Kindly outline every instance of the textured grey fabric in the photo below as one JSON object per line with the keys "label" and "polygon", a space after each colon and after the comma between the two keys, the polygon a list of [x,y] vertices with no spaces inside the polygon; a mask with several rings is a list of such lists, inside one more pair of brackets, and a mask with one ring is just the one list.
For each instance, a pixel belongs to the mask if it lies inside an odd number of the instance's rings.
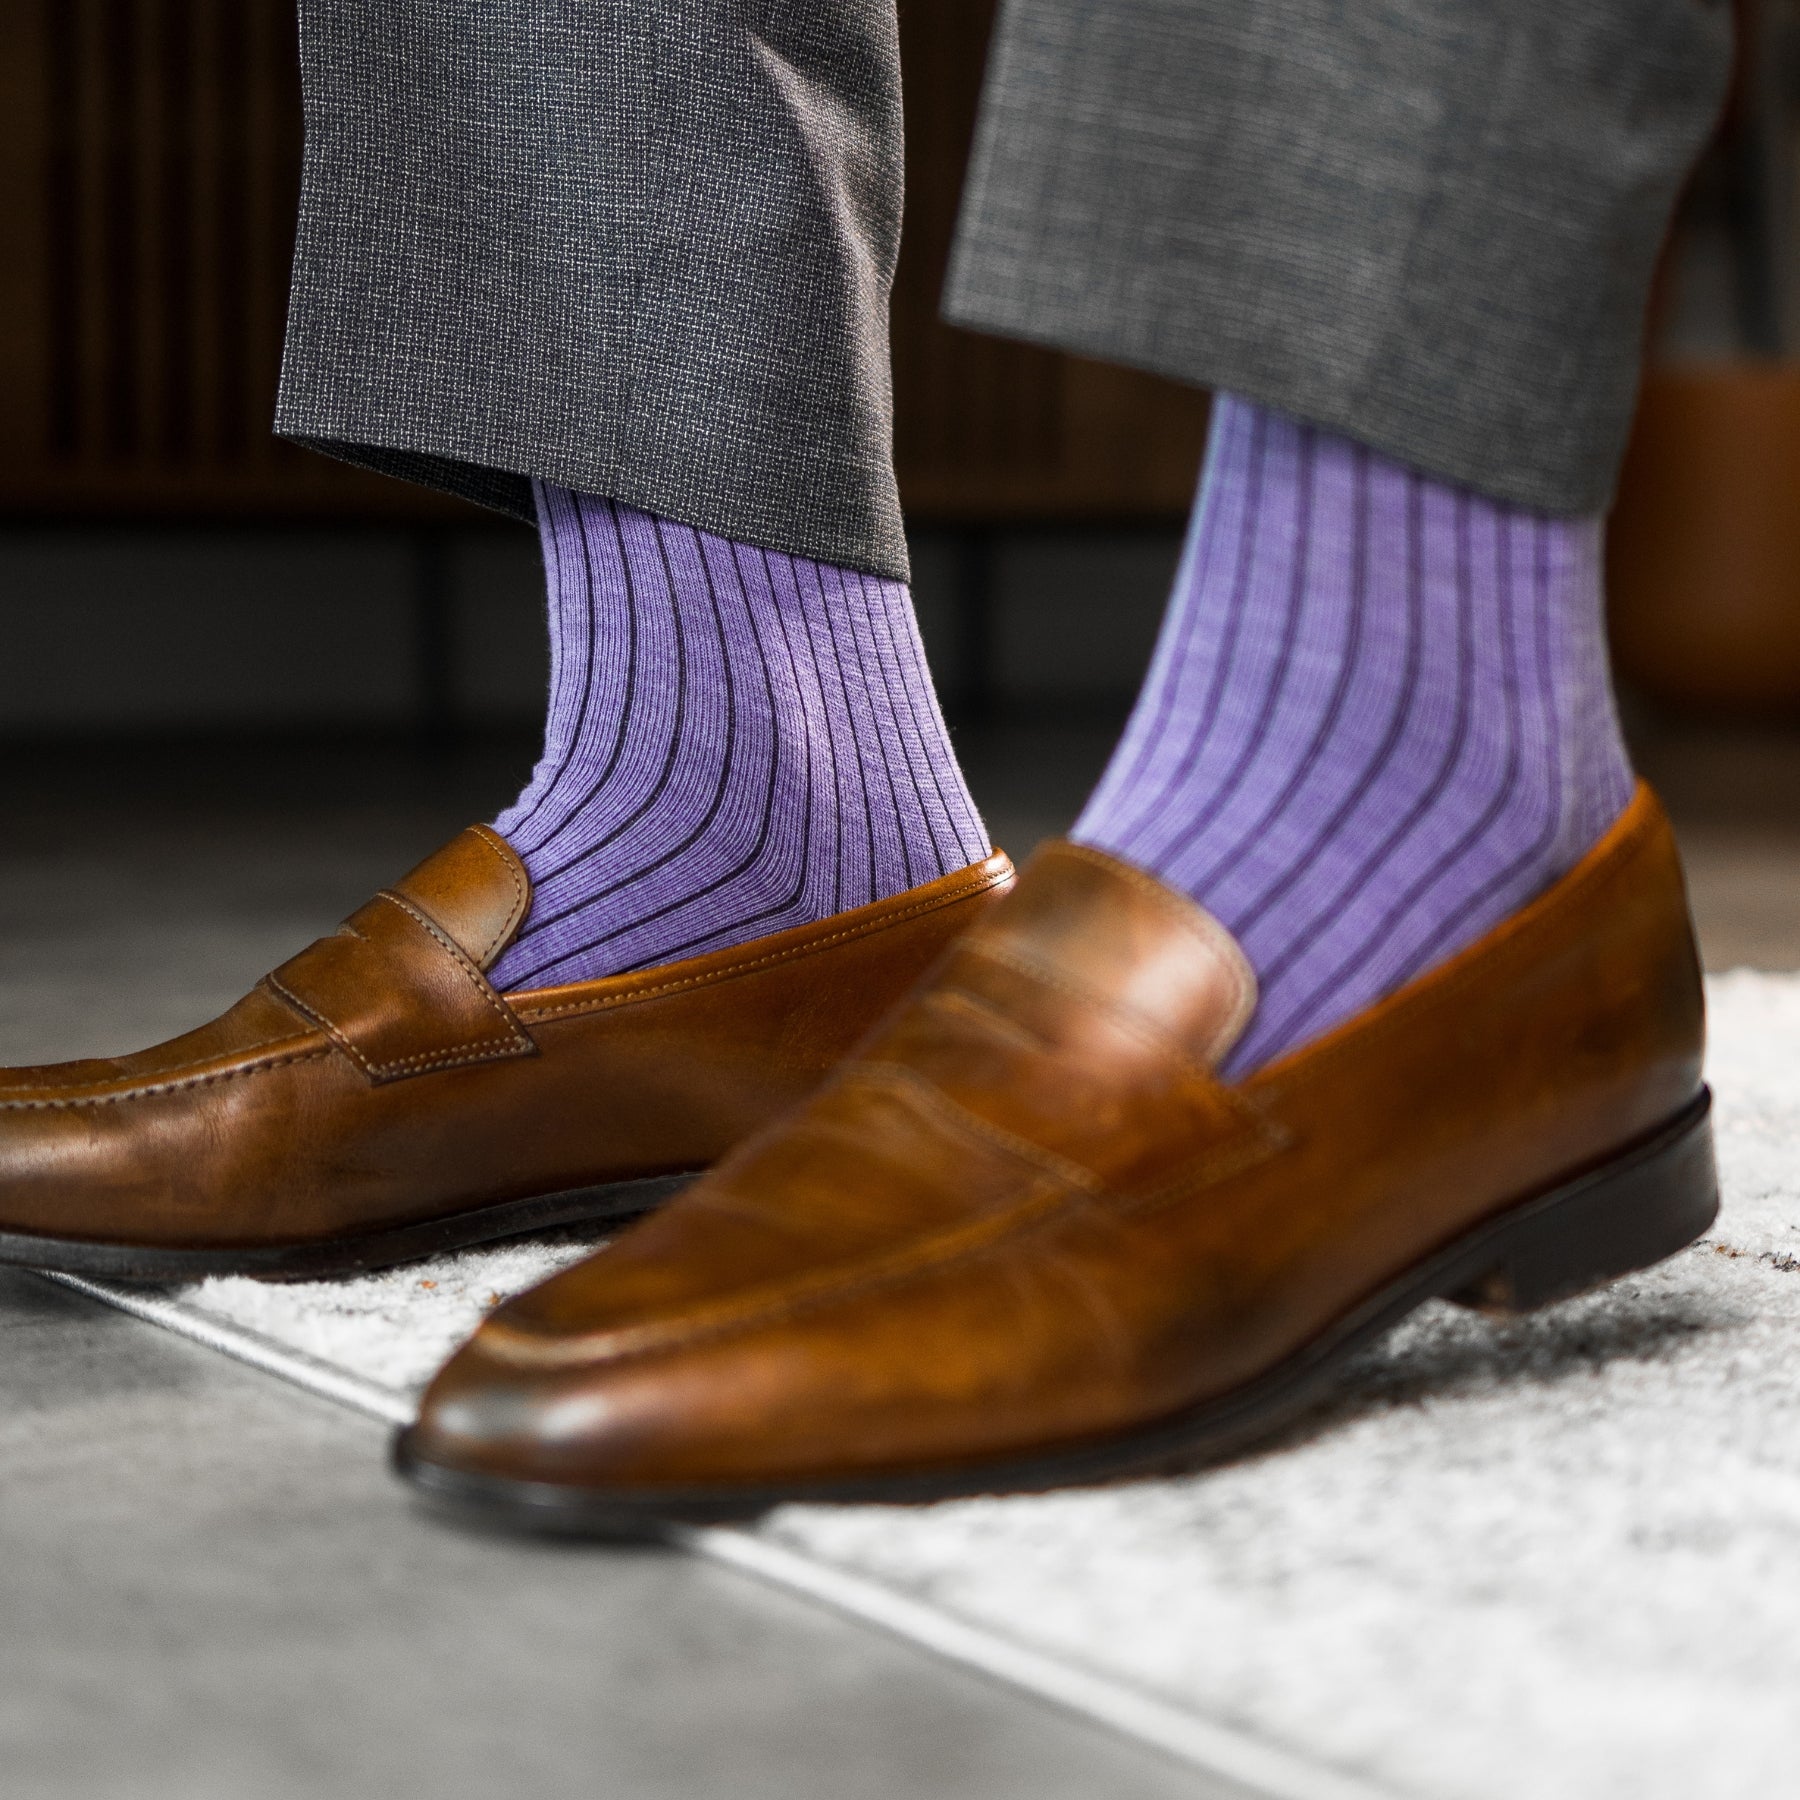
{"label": "textured grey fabric", "polygon": [[892,470],[887,304],[899,238],[902,182],[897,45],[891,0],[300,0],[307,150],[277,431],[355,461],[532,517],[528,476],[613,498],[726,535],[903,580],[908,567]]}
{"label": "textured grey fabric", "polygon": [[952,320],[1231,390],[1351,435],[1413,465],[1518,503],[1568,513],[1596,511],[1610,498],[1634,400],[1647,287],[1674,195],[1718,108],[1729,58],[1729,16],[1718,0],[1005,0],[945,304]]}

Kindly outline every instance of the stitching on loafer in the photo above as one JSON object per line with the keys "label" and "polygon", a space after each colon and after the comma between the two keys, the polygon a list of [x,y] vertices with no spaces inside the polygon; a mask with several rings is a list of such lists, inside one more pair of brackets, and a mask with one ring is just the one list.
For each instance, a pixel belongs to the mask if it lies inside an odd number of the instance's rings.
{"label": "stitching on loafer", "polygon": [[118,1104],[259,1074],[277,1068],[334,1054],[330,1043],[280,1056],[266,1058],[231,1068],[107,1093],[68,1098],[22,1100],[0,1100],[0,1110],[54,1110]]}
{"label": "stitching on loafer", "polygon": [[[530,1024],[561,1015],[601,1011],[625,1006],[676,992],[715,984],[756,970],[803,958],[840,942],[871,935],[916,916],[933,912],[977,892],[989,890],[1007,877],[1008,870],[998,870],[945,892],[936,898],[887,913],[854,928],[831,933],[781,951],[734,963],[705,974],[634,990],[626,994],[548,1005],[515,1004],[516,1015]],[[530,990],[523,990],[513,999],[521,1001]]]}

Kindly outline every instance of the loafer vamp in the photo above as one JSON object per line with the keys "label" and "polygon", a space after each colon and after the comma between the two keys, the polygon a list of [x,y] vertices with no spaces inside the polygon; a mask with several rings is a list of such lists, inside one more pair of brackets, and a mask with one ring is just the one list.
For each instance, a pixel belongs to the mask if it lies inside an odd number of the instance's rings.
{"label": "loafer vamp", "polygon": [[484,975],[526,915],[530,883],[505,840],[480,826],[462,835],[207,1026],[133,1056],[0,1073],[0,1254],[60,1267],[56,1244],[115,1244],[193,1250],[317,1245],[540,1197],[613,1189],[704,1168],[770,1116],[804,1095],[1012,873],[1004,857],[838,918],[666,968],[502,997]]}

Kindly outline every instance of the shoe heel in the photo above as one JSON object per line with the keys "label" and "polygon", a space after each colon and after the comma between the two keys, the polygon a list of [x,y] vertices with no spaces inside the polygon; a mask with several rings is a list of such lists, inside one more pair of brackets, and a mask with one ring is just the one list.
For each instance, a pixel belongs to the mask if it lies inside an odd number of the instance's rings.
{"label": "shoe heel", "polygon": [[1710,1095],[1704,1088],[1694,1104],[1666,1129],[1602,1167],[1520,1208],[1482,1249],[1491,1265],[1443,1296],[1458,1304],[1491,1313],[1514,1314],[1535,1310],[1659,1262],[1688,1246],[1713,1223],[1719,1204],[1710,1115]]}

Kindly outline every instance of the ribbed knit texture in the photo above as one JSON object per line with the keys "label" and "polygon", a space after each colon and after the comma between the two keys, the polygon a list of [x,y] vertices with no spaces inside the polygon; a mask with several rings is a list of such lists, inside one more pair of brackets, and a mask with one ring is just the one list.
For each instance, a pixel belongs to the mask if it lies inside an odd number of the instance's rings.
{"label": "ribbed knit texture", "polygon": [[535,884],[531,912],[490,976],[501,991],[587,979],[685,958],[821,919],[940,877],[987,855],[989,845],[948,741],[904,584],[727,540],[601,498],[535,485],[550,601],[552,677],[544,753],[525,792],[494,824],[520,854]]}
{"label": "ribbed knit texture", "polygon": [[1549,518],[1434,481],[1354,443],[1222,394],[1189,540],[1149,674],[1121,743],[1072,835],[1154,873],[1203,904],[1235,934],[1260,977],[1260,1006],[1225,1071],[1240,1076],[1340,1023],[1483,934],[1570,869],[1622,812],[1634,787],[1611,690],[1603,630],[1601,522]]}

